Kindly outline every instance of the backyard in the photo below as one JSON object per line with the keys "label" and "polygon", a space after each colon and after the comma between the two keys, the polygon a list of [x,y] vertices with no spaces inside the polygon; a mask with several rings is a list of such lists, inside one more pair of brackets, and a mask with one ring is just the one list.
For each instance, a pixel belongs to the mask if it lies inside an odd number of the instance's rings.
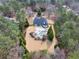
{"label": "backyard", "polygon": [[0,0],[0,59],[79,59],[79,0]]}

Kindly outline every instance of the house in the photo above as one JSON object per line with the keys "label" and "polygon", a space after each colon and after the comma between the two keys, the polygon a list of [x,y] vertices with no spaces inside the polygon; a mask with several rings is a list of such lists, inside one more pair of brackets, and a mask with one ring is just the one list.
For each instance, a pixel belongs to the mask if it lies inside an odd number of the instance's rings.
{"label": "house", "polygon": [[35,17],[34,21],[33,22],[33,23],[35,27],[35,32],[34,32],[36,37],[42,39],[44,35],[45,37],[47,34],[47,29],[48,23],[46,19],[42,17]]}

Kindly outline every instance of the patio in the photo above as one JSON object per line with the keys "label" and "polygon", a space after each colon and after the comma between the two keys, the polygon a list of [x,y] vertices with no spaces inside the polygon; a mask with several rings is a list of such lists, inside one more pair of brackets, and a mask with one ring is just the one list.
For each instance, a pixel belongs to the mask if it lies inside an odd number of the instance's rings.
{"label": "patio", "polygon": [[[35,27],[33,26],[31,26],[26,29],[26,34],[25,38],[26,42],[26,47],[29,52],[33,52],[43,50],[47,50],[49,54],[50,53],[53,53],[54,51],[54,45],[56,45],[57,41],[55,37],[55,35],[51,44],[47,42],[49,41],[48,40],[44,41],[38,40],[36,40],[30,36],[30,33],[34,31],[35,29]],[[52,25],[52,27],[53,27],[53,26]],[[54,29],[53,30],[54,32]]]}
{"label": "patio", "polygon": [[[28,21],[30,25],[26,30],[25,41],[26,39],[26,47],[29,52],[34,52],[42,50],[47,50],[49,54],[50,53],[54,53],[54,47],[57,43],[57,41],[55,37],[55,31],[53,26],[54,22],[54,21],[47,18],[46,15],[41,16],[45,18],[46,18],[48,23],[48,27],[47,30],[52,24],[52,27],[54,35],[53,41],[51,43],[47,40],[44,41],[40,40],[35,40],[35,38],[31,37],[30,33],[35,31],[35,26],[33,26],[33,22],[35,17],[36,17],[37,13],[34,13],[34,16],[29,18]],[[28,17],[27,16],[27,18],[28,18]]]}

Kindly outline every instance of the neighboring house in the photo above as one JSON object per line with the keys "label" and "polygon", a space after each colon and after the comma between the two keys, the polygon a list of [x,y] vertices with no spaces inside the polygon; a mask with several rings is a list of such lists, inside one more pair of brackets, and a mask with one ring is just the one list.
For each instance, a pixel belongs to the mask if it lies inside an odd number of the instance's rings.
{"label": "neighboring house", "polygon": [[33,23],[35,26],[35,32],[34,32],[36,35],[37,38],[38,36],[41,40],[45,34],[46,36],[47,34],[47,29],[48,23],[46,19],[44,18],[42,18],[36,17],[33,22]]}

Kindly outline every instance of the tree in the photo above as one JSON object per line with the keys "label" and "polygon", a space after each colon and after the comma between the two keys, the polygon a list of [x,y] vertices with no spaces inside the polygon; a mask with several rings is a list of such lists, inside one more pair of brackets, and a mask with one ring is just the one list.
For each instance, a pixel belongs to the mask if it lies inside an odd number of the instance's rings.
{"label": "tree", "polygon": [[12,9],[10,10],[14,10],[16,12],[20,10],[22,10],[20,9],[24,7],[24,5],[22,3],[16,0],[9,0],[8,3],[6,3],[9,7],[10,8]]}
{"label": "tree", "polygon": [[58,5],[63,5],[64,1],[65,0],[56,0],[56,3],[60,4]]}
{"label": "tree", "polygon": [[[79,38],[78,36],[78,32],[77,31],[79,29],[78,27],[76,27],[76,23],[72,21],[68,21],[68,22],[64,23],[64,25],[63,25],[62,29],[61,29],[62,31],[60,32],[59,36],[60,36],[60,42],[64,45],[64,47],[68,48],[68,49],[73,49],[75,45],[77,45],[78,44],[78,38]],[[75,29],[76,28],[76,29]]]}
{"label": "tree", "polygon": [[3,4],[3,5],[0,6],[0,12],[4,13],[3,14],[3,16],[11,17],[16,15],[16,12],[20,11],[21,9],[22,8],[26,6],[22,5],[24,4],[20,2],[15,0],[9,0],[8,2]]}
{"label": "tree", "polygon": [[7,57],[11,48],[11,47],[15,46],[19,39],[19,28],[16,23],[13,22],[5,19],[4,17],[0,17],[0,59],[7,59]]}
{"label": "tree", "polygon": [[47,33],[48,35],[48,40],[51,41],[52,41],[54,36],[52,28],[52,26],[49,27],[51,28],[49,28]]}
{"label": "tree", "polygon": [[26,18],[26,16],[24,12],[25,11],[19,11],[18,13],[17,11],[16,17],[18,18],[16,18],[19,22],[19,27],[22,32],[27,26],[28,28],[29,24]]}
{"label": "tree", "polygon": [[57,2],[55,0],[51,0],[51,3],[54,4]]}
{"label": "tree", "polygon": [[[59,13],[59,17],[56,21],[54,25],[55,26],[56,36],[58,41],[58,45],[60,48],[64,48],[66,53],[68,54],[66,54],[69,59],[78,59],[78,54],[77,56],[78,52],[77,54],[78,51],[74,49],[79,49],[75,47],[79,44],[79,34],[78,36],[79,32],[79,26],[78,28],[79,22],[79,16],[73,15],[75,14],[70,11],[70,12],[65,11],[67,12],[65,12],[61,9],[57,12],[59,12],[58,15]],[[68,57],[68,55],[69,55],[69,56]]]}
{"label": "tree", "polygon": [[[9,14],[9,12],[14,11],[16,14],[16,20],[20,23],[16,23],[7,19],[6,20],[3,16],[1,17],[0,18],[0,59],[7,59],[7,57],[9,53],[11,48],[15,46],[16,46],[17,42],[18,44],[18,46],[23,48],[23,52],[21,56],[24,57],[28,56],[29,54],[29,53],[25,46],[26,46],[26,43],[24,39],[24,33],[23,32],[26,27],[28,27],[29,24],[26,18],[26,16],[23,10],[22,12],[21,9],[23,7],[21,3],[22,2],[19,2],[15,0],[10,0],[6,3],[5,3],[1,6],[0,7],[0,11],[4,13],[2,14]],[[25,58],[26,59],[29,57]]]}
{"label": "tree", "polygon": [[22,54],[23,59],[29,59],[30,58],[30,54],[26,48],[26,42],[24,38],[24,33],[23,33],[25,29],[29,26],[29,24],[26,18],[26,16],[24,12],[25,11],[20,11],[16,13],[16,18],[18,22],[19,20],[18,26],[19,24],[20,36],[19,34],[20,38],[19,40],[20,42],[20,46],[22,46],[24,50],[23,55]]}
{"label": "tree", "polygon": [[79,51],[72,51],[74,52],[70,52],[68,58],[69,59],[78,59],[79,57]]}
{"label": "tree", "polygon": [[[25,42],[23,33],[20,31],[19,26],[19,25],[12,21],[8,20],[7,21],[4,17],[0,17],[0,59],[7,59],[8,54],[10,53],[10,49],[15,46],[16,46],[16,45],[18,41],[18,46],[23,48],[23,52],[21,56],[24,57],[29,56],[26,54],[28,53],[29,55],[29,53],[25,46],[26,46],[26,42]],[[17,48],[18,48],[18,47],[17,46]],[[17,51],[17,53],[18,53],[18,52]],[[26,56],[24,56],[24,55],[25,55]]]}
{"label": "tree", "polygon": [[11,13],[9,6],[5,4],[4,4],[0,6],[0,12],[4,13],[3,14],[3,16],[9,16],[10,11]]}

